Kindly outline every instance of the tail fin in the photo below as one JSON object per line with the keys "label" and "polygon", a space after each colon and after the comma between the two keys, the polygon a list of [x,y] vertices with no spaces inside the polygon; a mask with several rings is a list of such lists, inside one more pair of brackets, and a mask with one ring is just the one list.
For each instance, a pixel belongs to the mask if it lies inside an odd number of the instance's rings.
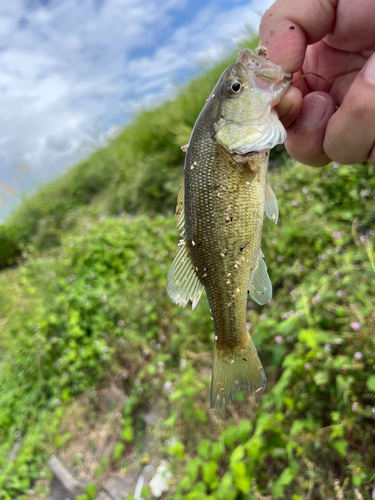
{"label": "tail fin", "polygon": [[236,350],[228,350],[218,349],[215,342],[213,354],[213,366],[210,403],[211,409],[218,409],[229,404],[234,397],[236,393],[242,389],[246,389],[250,392],[254,393],[265,389],[266,383],[266,376],[262,365],[253,342],[249,334],[247,334],[249,339],[246,346]]}

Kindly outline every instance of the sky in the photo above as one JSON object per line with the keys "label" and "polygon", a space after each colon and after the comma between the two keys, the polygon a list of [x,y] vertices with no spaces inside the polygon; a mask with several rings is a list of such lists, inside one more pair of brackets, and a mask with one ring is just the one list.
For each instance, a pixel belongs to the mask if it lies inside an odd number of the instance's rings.
{"label": "sky", "polygon": [[248,26],[257,32],[261,15],[274,1],[270,0],[13,0],[0,3],[0,222],[19,199],[19,193],[31,192],[43,183],[61,174],[70,166],[91,153],[115,135],[132,114],[143,106],[152,106],[175,94],[176,82],[181,84],[199,72],[202,61],[216,61],[234,47],[235,42],[246,34]]}

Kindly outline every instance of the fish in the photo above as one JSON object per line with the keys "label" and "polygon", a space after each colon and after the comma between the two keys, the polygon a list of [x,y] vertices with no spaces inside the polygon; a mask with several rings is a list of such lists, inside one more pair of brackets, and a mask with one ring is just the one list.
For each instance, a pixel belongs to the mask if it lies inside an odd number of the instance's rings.
{"label": "fish", "polygon": [[290,84],[292,75],[282,71],[281,67],[269,61],[265,47],[260,47],[254,52],[247,48],[240,51],[236,62],[225,70],[207,100],[194,126],[186,152],[185,163],[176,208],[176,224],[181,236],[175,257],[167,275],[167,292],[173,302],[184,307],[191,301],[194,311],[205,288],[214,328],[214,340],[210,408],[216,410],[230,403],[237,392],[244,389],[254,394],[265,389],[266,375],[255,346],[246,326],[246,318],[248,294],[257,304],[265,304],[272,298],[272,287],[261,248],[261,238],[264,214],[276,224],[278,217],[277,199],[267,181],[267,172],[270,148],[285,141],[286,133],[274,108]]}

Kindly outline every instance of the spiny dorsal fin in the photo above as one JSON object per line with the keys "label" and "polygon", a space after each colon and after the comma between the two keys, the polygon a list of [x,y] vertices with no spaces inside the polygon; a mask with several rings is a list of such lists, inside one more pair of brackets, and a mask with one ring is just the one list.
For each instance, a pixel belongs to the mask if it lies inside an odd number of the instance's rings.
{"label": "spiny dorsal fin", "polygon": [[267,272],[267,267],[263,259],[263,255],[260,250],[257,266],[252,275],[250,281],[248,290],[251,297],[254,301],[261,305],[266,304],[272,297],[272,284]]}
{"label": "spiny dorsal fin", "polygon": [[192,303],[192,309],[194,310],[201,296],[203,290],[203,286],[200,282],[194,267],[188,254],[185,242],[184,240],[180,240],[179,246],[174,260],[169,270],[167,278],[167,292],[173,302],[182,306],[184,308],[190,299]]}
{"label": "spiny dorsal fin", "polygon": [[266,184],[265,199],[265,212],[268,218],[276,224],[277,224],[279,214],[278,209],[278,205],[276,197],[272,189],[268,183]]}

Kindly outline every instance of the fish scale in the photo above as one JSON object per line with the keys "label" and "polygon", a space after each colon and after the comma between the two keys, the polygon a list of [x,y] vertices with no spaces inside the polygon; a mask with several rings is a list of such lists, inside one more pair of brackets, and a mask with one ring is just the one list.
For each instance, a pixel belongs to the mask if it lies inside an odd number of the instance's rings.
{"label": "fish scale", "polygon": [[272,295],[272,287],[260,247],[264,213],[276,223],[278,214],[276,198],[267,183],[267,171],[270,147],[284,140],[285,132],[272,106],[278,102],[287,85],[286,76],[279,67],[269,62],[262,56],[246,49],[240,52],[237,62],[225,71],[211,94],[194,127],[187,152],[183,177],[176,212],[177,226],[182,230],[180,246],[168,274],[167,292],[175,302],[184,306],[191,300],[194,310],[204,287],[207,294],[215,332],[211,394],[211,409],[217,409],[229,403],[241,388],[253,393],[264,389],[266,381],[265,373],[252,340],[246,328],[247,293],[260,304],[266,303]]}

